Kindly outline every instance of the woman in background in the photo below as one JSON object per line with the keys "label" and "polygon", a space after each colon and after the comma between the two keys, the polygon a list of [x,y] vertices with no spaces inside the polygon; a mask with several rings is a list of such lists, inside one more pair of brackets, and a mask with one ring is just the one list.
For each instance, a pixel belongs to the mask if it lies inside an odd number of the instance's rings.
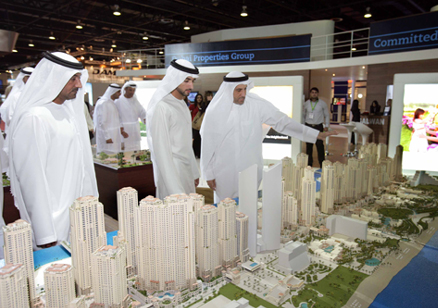
{"label": "woman in background", "polygon": [[424,118],[425,112],[422,108],[417,108],[414,114],[413,125],[413,131],[411,136],[411,140],[409,148],[409,152],[426,152],[428,147],[428,143],[426,137],[425,139],[426,133],[426,128],[425,126],[426,122]]}
{"label": "woman in background", "polygon": [[196,158],[200,158],[201,153],[201,137],[199,132],[202,121],[203,115],[201,112],[204,103],[202,94],[197,94],[195,98],[194,103],[189,107],[191,111],[192,119],[192,125],[193,147],[194,153]]}
{"label": "woman in background", "polygon": [[380,113],[381,107],[377,101],[375,100],[374,100],[371,105],[370,108],[370,114],[375,115],[381,114]]}

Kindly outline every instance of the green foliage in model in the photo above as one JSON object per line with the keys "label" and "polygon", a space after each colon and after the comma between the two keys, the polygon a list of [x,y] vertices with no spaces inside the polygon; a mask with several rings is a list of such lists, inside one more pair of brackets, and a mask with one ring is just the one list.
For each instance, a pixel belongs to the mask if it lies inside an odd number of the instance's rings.
{"label": "green foliage in model", "polygon": [[276,306],[243,289],[230,283],[220,288],[219,293],[219,294],[224,296],[231,300],[235,300],[240,298],[242,297],[248,300],[250,305],[253,307],[258,307],[261,305],[267,308],[276,308]]}

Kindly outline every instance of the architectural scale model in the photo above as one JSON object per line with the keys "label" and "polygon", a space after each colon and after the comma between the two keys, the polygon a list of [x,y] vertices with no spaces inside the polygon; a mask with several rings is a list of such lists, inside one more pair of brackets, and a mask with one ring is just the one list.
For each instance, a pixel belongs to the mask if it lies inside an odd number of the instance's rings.
{"label": "architectural scale model", "polygon": [[[168,196],[163,200],[148,196],[139,202],[136,190],[129,187],[117,191],[119,222],[119,232],[113,239],[113,245],[107,245],[104,227],[103,206],[96,197],[87,196],[77,199],[70,208],[72,265],[64,260],[44,267],[44,287],[35,288],[31,225],[21,219],[4,227],[6,266],[0,269],[0,307],[66,307],[70,308],[101,307],[210,307],[250,307],[248,299],[253,307],[300,307],[304,304],[326,307],[341,307],[348,303],[357,307],[367,307],[398,271],[417,254],[438,228],[438,222],[432,219],[438,215],[437,203],[438,191],[427,182],[421,182],[415,187],[410,186],[401,173],[402,151],[398,146],[394,159],[386,157],[386,145],[368,144],[360,148],[357,158],[349,158],[347,164],[324,162],[319,180],[312,168],[307,167],[307,156],[303,152],[297,156],[295,165],[290,157],[283,159],[280,166],[283,182],[279,182],[273,191],[279,190],[280,196],[276,204],[263,203],[261,210],[257,204],[257,197],[244,195],[258,193],[254,188],[242,190],[241,199],[248,203],[237,210],[236,201],[228,198],[215,205],[206,205],[203,196],[198,194]],[[251,218],[258,211],[261,218],[274,208],[282,215],[268,215],[270,223],[281,227],[274,241],[280,241],[280,249],[263,251],[250,256]],[[266,223],[261,222],[256,235],[262,236]],[[321,183],[320,192],[316,192],[317,180]]]}

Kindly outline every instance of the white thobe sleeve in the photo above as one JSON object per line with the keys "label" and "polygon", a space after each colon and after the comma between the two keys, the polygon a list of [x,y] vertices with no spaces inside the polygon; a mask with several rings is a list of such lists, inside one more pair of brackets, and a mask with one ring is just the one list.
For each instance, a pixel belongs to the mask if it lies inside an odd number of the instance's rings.
{"label": "white thobe sleeve", "polygon": [[152,146],[154,153],[155,162],[154,169],[157,168],[159,176],[160,174],[159,180],[161,180],[168,191],[176,193],[185,193],[185,190],[181,182],[175,165],[173,159],[171,140],[171,136],[169,134],[169,126],[170,126],[168,117],[162,104],[158,104],[154,111],[153,116],[150,123],[151,131]]}
{"label": "white thobe sleeve", "polygon": [[283,113],[271,103],[267,101],[262,101],[264,102],[260,102],[260,113],[262,118],[262,122],[271,126],[278,132],[298,139],[305,142],[312,143],[316,142],[319,131],[299,123],[294,120]]}
{"label": "white thobe sleeve", "polygon": [[51,163],[47,160],[48,152],[48,148],[51,146],[49,138],[49,132],[45,130],[45,125],[38,116],[32,115],[23,116],[16,129],[13,139],[12,148],[14,155],[13,162],[17,177],[25,206],[30,218],[37,245],[41,245],[57,241],[55,228],[52,217],[52,204],[53,200],[46,174],[46,166]]}
{"label": "white thobe sleeve", "polygon": [[190,152],[191,162],[191,167],[194,179],[198,179],[200,176],[200,175],[197,162],[194,154],[193,149],[191,153]]}
{"label": "white thobe sleeve", "polygon": [[111,137],[107,129],[107,124],[110,118],[110,116],[108,113],[108,108],[106,108],[106,106],[107,102],[104,102],[99,108],[99,117],[98,122],[99,126],[98,126],[100,131],[103,133],[105,140],[107,140],[111,139]]}
{"label": "white thobe sleeve", "polygon": [[138,113],[138,116],[145,125],[146,114],[146,111],[144,107],[137,101],[136,102],[136,106],[137,104],[136,108]]}

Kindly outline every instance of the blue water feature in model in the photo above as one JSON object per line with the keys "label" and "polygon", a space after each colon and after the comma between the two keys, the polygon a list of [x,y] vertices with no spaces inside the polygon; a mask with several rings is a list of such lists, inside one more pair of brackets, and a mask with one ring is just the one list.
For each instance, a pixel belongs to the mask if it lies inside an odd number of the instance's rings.
{"label": "blue water feature in model", "polygon": [[389,308],[396,307],[400,308],[425,307],[437,307],[438,299],[437,285],[438,285],[438,255],[438,231],[423,248],[415,258],[392,279],[388,286],[380,293],[369,307],[372,308]]}

